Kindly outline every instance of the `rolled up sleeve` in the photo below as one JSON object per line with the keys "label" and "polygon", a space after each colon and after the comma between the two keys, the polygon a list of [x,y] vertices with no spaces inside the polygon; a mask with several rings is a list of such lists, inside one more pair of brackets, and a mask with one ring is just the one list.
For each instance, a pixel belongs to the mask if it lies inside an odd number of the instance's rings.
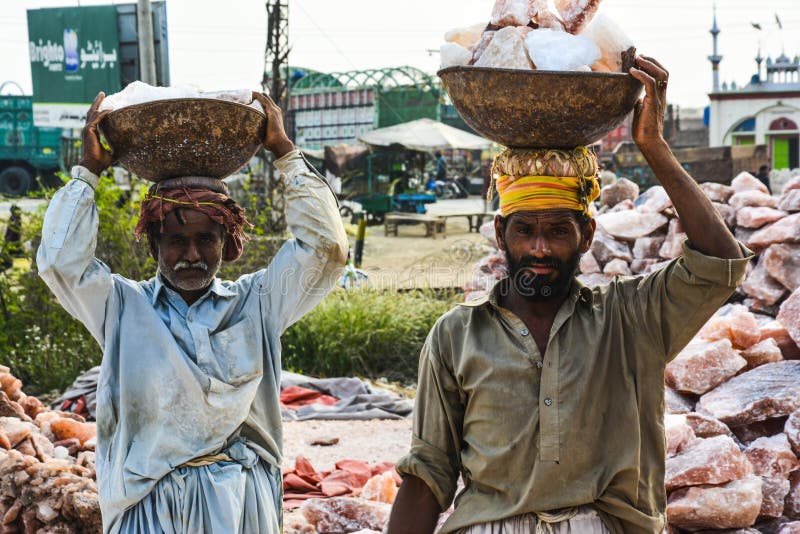
{"label": "rolled up sleeve", "polygon": [[725,259],[708,256],[696,251],[687,240],[683,245],[683,255],[662,269],[640,280],[632,292],[628,295],[644,325],[662,350],[667,360],[671,360],[692,338],[712,315],[724,304],[744,278],[748,262],[753,258],[753,253],[739,243],[744,257],[736,259]]}
{"label": "rolled up sleeve", "polygon": [[411,449],[408,455],[401,459],[396,468],[402,476],[414,476],[422,480],[435,496],[442,511],[446,510],[453,501],[460,468],[460,451],[464,409],[454,376],[441,362],[432,331],[422,350],[419,369],[419,379],[414,416],[414,428]]}

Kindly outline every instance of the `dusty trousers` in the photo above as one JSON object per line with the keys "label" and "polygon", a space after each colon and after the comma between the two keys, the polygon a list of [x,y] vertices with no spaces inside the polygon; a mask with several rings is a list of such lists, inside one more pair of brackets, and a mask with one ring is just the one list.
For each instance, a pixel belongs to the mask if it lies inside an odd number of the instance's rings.
{"label": "dusty trousers", "polygon": [[461,531],[461,534],[610,534],[608,528],[604,525],[596,511],[588,507],[581,507],[556,513],[524,514],[501,520],[471,526]]}

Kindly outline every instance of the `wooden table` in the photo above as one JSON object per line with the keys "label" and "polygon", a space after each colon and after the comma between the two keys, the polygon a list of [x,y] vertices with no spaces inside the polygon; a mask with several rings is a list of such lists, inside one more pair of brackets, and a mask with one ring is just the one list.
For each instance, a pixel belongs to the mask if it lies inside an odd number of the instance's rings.
{"label": "wooden table", "polygon": [[494,219],[494,212],[472,212],[470,213],[457,213],[441,215],[438,216],[447,219],[457,217],[467,217],[470,232],[479,232],[480,228],[484,222],[485,219]]}
{"label": "wooden table", "polygon": [[434,216],[426,214],[392,212],[386,214],[384,219],[385,235],[387,236],[391,235],[398,236],[398,227],[401,223],[410,224],[424,224],[426,229],[426,233],[425,237],[433,237],[435,240],[439,235],[446,239],[446,219],[442,216]]}

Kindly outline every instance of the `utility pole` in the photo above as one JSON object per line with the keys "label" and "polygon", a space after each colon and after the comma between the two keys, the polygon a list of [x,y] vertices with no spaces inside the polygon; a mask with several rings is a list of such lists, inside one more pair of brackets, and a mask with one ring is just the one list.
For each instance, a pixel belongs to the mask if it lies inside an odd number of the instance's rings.
{"label": "utility pole", "polygon": [[150,0],[137,0],[137,24],[139,47],[139,53],[140,75],[141,81],[154,86],[157,85],[152,14],[151,4]]}
{"label": "utility pole", "polygon": [[[290,50],[289,43],[288,0],[267,0],[266,4],[267,18],[267,40],[265,50],[265,62],[262,80],[262,88],[282,110],[284,119],[284,126],[287,132],[291,136],[291,127],[289,114],[290,100],[288,80],[289,74],[289,64],[288,59]],[[271,164],[265,161],[269,169],[266,175],[263,190],[264,197],[269,200],[272,211],[273,232],[282,232],[286,229],[284,189]]]}

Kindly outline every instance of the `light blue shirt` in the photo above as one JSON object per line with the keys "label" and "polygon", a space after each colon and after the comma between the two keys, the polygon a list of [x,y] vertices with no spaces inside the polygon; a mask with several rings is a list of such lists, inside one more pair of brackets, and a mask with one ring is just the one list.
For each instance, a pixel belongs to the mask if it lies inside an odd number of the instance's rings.
{"label": "light blue shirt", "polygon": [[[113,528],[125,511],[147,496],[160,479],[188,460],[223,450],[235,441],[242,441],[270,465],[280,467],[282,434],[279,404],[282,333],[324,298],[335,285],[346,260],[348,244],[335,199],[325,181],[309,169],[297,150],[274,162],[286,187],[286,213],[293,239],[287,241],[266,269],[243,276],[234,282],[215,279],[208,292],[190,307],[157,276],[141,283],[110,272],[109,268],[94,256],[99,218],[91,186],[74,179],[55,194],[46,213],[37,261],[40,274],[67,311],[83,323],[104,350],[97,395],[97,475],[105,532]],[[81,177],[96,185],[98,178],[82,169]]]}

